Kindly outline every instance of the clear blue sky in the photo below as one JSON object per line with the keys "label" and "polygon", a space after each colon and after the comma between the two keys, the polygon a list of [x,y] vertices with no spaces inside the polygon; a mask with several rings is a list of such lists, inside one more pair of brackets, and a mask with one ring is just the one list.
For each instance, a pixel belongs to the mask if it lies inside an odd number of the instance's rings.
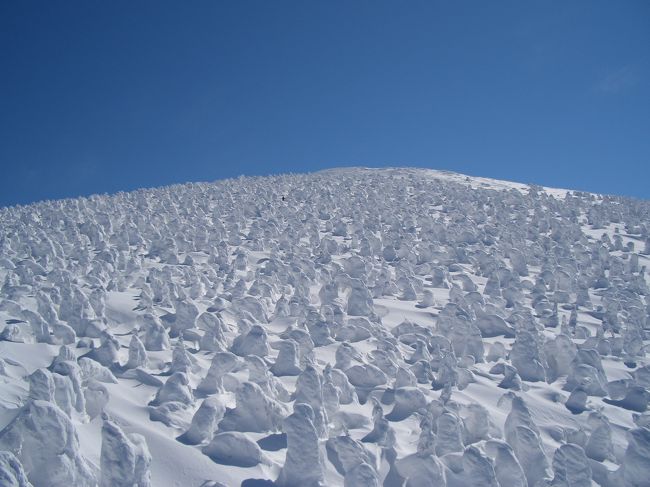
{"label": "clear blue sky", "polygon": [[650,2],[644,0],[596,1],[331,1],[180,1],[4,0],[0,6],[0,205],[250,174],[309,171],[344,165],[386,166],[401,165],[422,166],[525,182],[650,198]]}

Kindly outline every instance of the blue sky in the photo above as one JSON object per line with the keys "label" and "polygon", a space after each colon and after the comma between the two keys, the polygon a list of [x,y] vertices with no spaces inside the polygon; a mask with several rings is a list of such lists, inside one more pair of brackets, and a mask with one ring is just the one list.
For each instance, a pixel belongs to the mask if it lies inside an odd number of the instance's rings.
{"label": "blue sky", "polygon": [[0,2],[0,206],[49,199],[251,174],[310,171],[337,166],[421,166],[546,185],[650,198],[650,1],[584,1],[280,1],[34,1]]}

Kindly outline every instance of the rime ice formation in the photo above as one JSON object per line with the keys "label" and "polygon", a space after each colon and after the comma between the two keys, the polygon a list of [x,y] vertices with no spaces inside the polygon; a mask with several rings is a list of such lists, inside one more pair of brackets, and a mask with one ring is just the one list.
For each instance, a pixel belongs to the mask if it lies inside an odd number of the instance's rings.
{"label": "rime ice formation", "polygon": [[191,445],[199,444],[205,441],[211,440],[217,425],[221,420],[225,413],[225,406],[215,397],[207,397],[201,404],[192,418],[190,428],[184,433],[177,438],[180,442]]}
{"label": "rime ice formation", "polygon": [[225,374],[231,372],[237,368],[239,364],[239,359],[233,354],[229,352],[218,352],[213,357],[209,368],[205,377],[203,378],[198,386],[198,391],[204,394],[213,394],[217,392],[224,392],[223,385],[223,378]]}
{"label": "rime ice formation", "polygon": [[405,419],[417,410],[425,408],[427,403],[425,394],[415,387],[401,387],[396,389],[394,395],[394,405],[392,411],[385,417],[390,421],[400,421]]}
{"label": "rime ice formation", "polygon": [[177,402],[186,405],[193,403],[193,394],[189,384],[189,379],[186,373],[182,372],[175,372],[164,384],[158,391],[154,399],[150,404],[153,406],[157,406],[169,402]]}
{"label": "rime ice formation", "polygon": [[276,483],[279,487],[288,487],[296,485],[303,485],[307,487],[319,486],[323,480],[323,459],[320,451],[317,431],[313,423],[314,415],[312,408],[306,404],[296,404],[293,414],[286,418],[282,429],[287,435],[287,446],[286,459]]}
{"label": "rime ice formation", "polygon": [[146,442],[142,436],[137,434],[126,435],[119,426],[109,420],[105,420],[102,429],[101,472],[100,487],[150,487],[150,470],[151,456],[147,447]]}
{"label": "rime ice formation", "polygon": [[344,487],[379,487],[379,482],[377,478],[377,474],[373,468],[366,463],[360,463],[351,469],[345,474],[344,481]]}
{"label": "rime ice formation", "polygon": [[18,459],[10,452],[6,451],[0,451],[0,484],[7,487],[32,487],[32,485],[27,478],[22,465]]}
{"label": "rime ice formation", "polygon": [[274,364],[270,367],[270,371],[277,376],[295,376],[301,373],[299,358],[298,347],[295,341],[289,339],[287,340],[282,340],[278,345],[278,354]]}
{"label": "rime ice formation", "polygon": [[237,389],[236,396],[236,407],[231,409],[227,409],[223,418],[218,425],[218,430],[223,431],[265,432],[279,430],[286,410],[286,406],[279,402],[267,396],[258,384],[251,382],[245,382]]}
{"label": "rime ice formation", "polygon": [[0,209],[0,484],[11,486],[297,486],[394,487],[486,485],[496,487],[636,487],[647,485],[650,468],[650,295],[647,278],[650,260],[650,202],[552,189],[427,170],[351,168],[314,173],[191,184]]}
{"label": "rime ice formation", "polygon": [[494,459],[494,467],[496,478],[501,486],[506,485],[516,487],[527,487],[527,482],[526,477],[511,447],[508,443],[498,440],[490,440],[486,445],[486,449],[490,457]]}
{"label": "rime ice formation", "polygon": [[84,487],[94,487],[97,481],[96,476],[88,463],[83,457],[76,428],[64,411],[51,402],[40,400],[33,400],[22,409],[13,421],[8,424],[0,433],[0,450],[12,452],[22,464],[29,477],[29,481],[36,487],[62,487],[72,485]]}
{"label": "rime ice formation", "polygon": [[264,461],[264,456],[262,451],[256,443],[246,437],[246,435],[240,432],[225,432],[216,434],[211,442],[202,449],[202,452],[211,458],[214,462],[225,465],[231,465],[241,467],[253,467]]}
{"label": "rime ice formation", "polygon": [[590,465],[584,451],[580,446],[572,444],[567,444],[559,447],[555,452],[553,458],[553,465],[554,476],[551,485],[561,487],[575,486],[578,487],[589,487],[592,483],[592,474]]}

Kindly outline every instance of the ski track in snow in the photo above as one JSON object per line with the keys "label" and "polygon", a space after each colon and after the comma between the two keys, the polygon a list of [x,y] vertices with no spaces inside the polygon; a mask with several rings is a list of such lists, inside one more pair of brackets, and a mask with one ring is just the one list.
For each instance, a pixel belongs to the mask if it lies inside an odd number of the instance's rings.
{"label": "ski track in snow", "polygon": [[310,174],[242,178],[0,208],[0,485],[5,486],[63,487],[76,486],[127,487],[308,486],[572,486],[637,487],[650,485],[650,364],[650,304],[647,267],[650,257],[650,201],[547,188],[433,170],[344,168]]}

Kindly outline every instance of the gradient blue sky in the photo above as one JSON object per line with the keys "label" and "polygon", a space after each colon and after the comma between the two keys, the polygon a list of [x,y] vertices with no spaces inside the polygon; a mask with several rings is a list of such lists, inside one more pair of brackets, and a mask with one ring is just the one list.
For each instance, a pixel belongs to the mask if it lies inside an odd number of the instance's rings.
{"label": "gradient blue sky", "polygon": [[546,185],[650,198],[650,1],[584,1],[228,1],[55,1],[5,0],[0,5],[0,205],[250,174],[309,171],[345,165],[386,166],[421,166]]}

